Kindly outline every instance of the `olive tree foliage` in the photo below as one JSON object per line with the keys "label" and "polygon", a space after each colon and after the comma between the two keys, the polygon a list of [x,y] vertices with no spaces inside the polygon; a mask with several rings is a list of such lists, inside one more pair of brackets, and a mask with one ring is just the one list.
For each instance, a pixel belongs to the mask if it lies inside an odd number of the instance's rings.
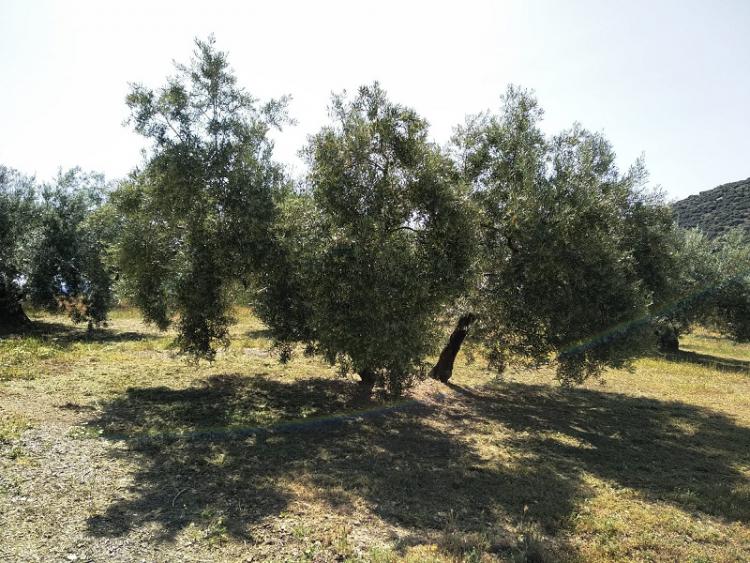
{"label": "olive tree foliage", "polygon": [[[681,252],[684,239],[683,230],[677,226],[671,206],[667,204],[663,192],[658,190],[636,189],[629,199],[623,215],[625,229],[623,242],[632,254],[635,264],[636,273],[641,281],[649,302],[649,311],[652,315],[665,308],[682,294],[683,286],[680,271]],[[641,167],[640,174],[645,181],[646,175],[645,170]]]}
{"label": "olive tree foliage", "polygon": [[309,189],[296,190],[286,189],[278,200],[275,219],[270,236],[273,260],[254,277],[255,283],[250,286],[252,304],[255,312],[270,329],[282,362],[286,363],[292,358],[293,348],[296,343],[305,343],[309,352],[313,352],[315,339],[313,299],[316,269],[328,232]]}
{"label": "olive tree foliage", "polygon": [[0,165],[0,329],[16,329],[30,322],[24,311],[21,304],[24,297],[23,276],[28,267],[29,245],[31,232],[36,222],[36,192],[34,180],[10,168]]}
{"label": "olive tree foliage", "polygon": [[719,275],[719,283],[714,291],[709,292],[708,310],[703,323],[738,342],[750,342],[750,239],[741,229],[734,229],[719,237],[714,244],[718,246],[713,255],[717,263]]}
{"label": "olive tree foliage", "polygon": [[423,373],[424,358],[436,349],[437,320],[446,306],[463,292],[472,273],[474,250],[474,227],[461,178],[448,155],[428,139],[428,123],[411,109],[390,101],[378,83],[360,88],[355,96],[334,95],[330,111],[332,123],[313,136],[305,152],[309,165],[308,189],[289,200],[283,236],[286,264],[259,296],[258,310],[279,340],[303,341],[343,369],[358,373],[366,385],[380,383],[396,394]]}
{"label": "olive tree foliage", "polygon": [[2,308],[7,316],[7,325],[19,326],[28,322],[20,304],[26,300],[34,306],[54,311],[63,310],[76,322],[87,322],[90,329],[105,322],[112,302],[112,282],[110,272],[105,261],[105,248],[110,240],[96,217],[106,197],[107,187],[101,174],[85,173],[76,168],[58,175],[52,183],[39,185],[34,180],[4,167],[0,172],[0,275],[2,283]]}
{"label": "olive tree foliage", "polygon": [[102,174],[86,173],[77,168],[64,173],[60,173],[52,185],[42,187],[40,194],[38,231],[32,246],[28,274],[28,298],[33,305],[51,310],[64,309],[75,322],[87,322],[90,328],[104,323],[113,300],[111,274],[105,260],[106,247],[112,236],[101,229],[96,217],[107,196],[107,189]]}
{"label": "olive tree foliage", "polygon": [[153,143],[146,162],[119,188],[114,201],[122,218],[121,237],[117,247],[118,262],[124,278],[123,288],[148,320],[165,330],[176,313],[179,349],[199,358],[213,358],[217,345],[227,344],[232,287],[263,268],[270,255],[269,233],[274,221],[276,196],[285,182],[281,167],[273,161],[269,131],[287,120],[285,98],[261,104],[237,84],[224,52],[217,50],[212,37],[205,41],[196,40],[196,49],[189,65],[176,65],[176,74],[157,90],[134,84],[127,100],[134,129]]}
{"label": "olive tree foliage", "polygon": [[606,139],[577,125],[552,137],[545,136],[540,127],[543,112],[533,94],[511,86],[504,97],[502,111],[496,115],[487,113],[472,117],[457,131],[454,141],[455,156],[472,188],[472,197],[479,211],[481,281],[471,294],[449,345],[433,370],[434,376],[445,381],[450,377],[453,359],[471,323],[473,337],[486,344],[491,365],[500,370],[513,363],[537,365],[554,361],[560,379],[568,383],[600,374],[607,366],[623,366],[641,346],[646,330],[637,320],[647,318],[651,305],[669,283],[663,263],[660,228],[672,223],[662,200],[644,188],[646,171],[639,161],[623,174],[616,168],[614,151]]}
{"label": "olive tree foliage", "polygon": [[672,300],[657,313],[657,318],[661,349],[667,352],[676,352],[679,347],[679,336],[688,332],[697,324],[703,325],[739,342],[750,342],[750,241],[740,229],[733,229],[713,239],[696,230],[685,230],[680,232],[681,237],[675,267],[676,278]]}

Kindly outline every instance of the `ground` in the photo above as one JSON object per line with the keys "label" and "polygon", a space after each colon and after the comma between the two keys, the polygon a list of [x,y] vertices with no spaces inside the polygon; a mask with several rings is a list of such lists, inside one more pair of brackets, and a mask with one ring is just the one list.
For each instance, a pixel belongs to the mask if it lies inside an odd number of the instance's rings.
{"label": "ground", "polygon": [[735,345],[702,330],[684,340],[681,356],[642,358],[632,371],[609,371],[604,380],[569,389],[561,388],[547,370],[516,372],[497,379],[480,364],[458,363],[452,386],[426,380],[400,401],[363,397],[353,378],[343,378],[325,364],[300,354],[286,367],[275,361],[264,329],[246,310],[238,310],[232,345],[212,363],[190,364],[173,352],[170,336],[142,324],[131,310],[117,310],[109,327],[90,335],[60,317],[36,315],[35,334],[0,339],[0,561],[8,561],[606,561],[750,561],[750,346]]}

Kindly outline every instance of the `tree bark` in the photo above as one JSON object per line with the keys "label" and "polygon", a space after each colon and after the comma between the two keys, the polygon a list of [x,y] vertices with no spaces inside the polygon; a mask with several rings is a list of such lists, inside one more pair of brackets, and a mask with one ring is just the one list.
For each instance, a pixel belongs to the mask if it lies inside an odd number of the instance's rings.
{"label": "tree bark", "polygon": [[448,382],[452,375],[455,359],[468,333],[470,327],[476,319],[475,315],[470,313],[460,317],[455,328],[451,334],[447,343],[441,353],[437,362],[430,372],[429,376],[444,383]]}
{"label": "tree bark", "polygon": [[679,351],[679,339],[678,334],[674,327],[670,326],[662,327],[658,332],[659,344],[659,350],[666,353],[675,353]]}
{"label": "tree bark", "polygon": [[360,384],[364,387],[369,389],[373,389],[377,379],[376,373],[372,370],[368,369],[364,369],[358,372],[361,379]]}
{"label": "tree bark", "polygon": [[0,288],[0,332],[9,332],[27,327],[32,323],[23,310],[21,304],[13,293]]}

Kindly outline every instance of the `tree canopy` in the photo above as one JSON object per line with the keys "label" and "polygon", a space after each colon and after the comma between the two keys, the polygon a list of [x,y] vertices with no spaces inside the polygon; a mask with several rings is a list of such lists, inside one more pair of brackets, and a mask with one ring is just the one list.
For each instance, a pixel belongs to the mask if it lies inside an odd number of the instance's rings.
{"label": "tree canopy", "polygon": [[733,229],[712,239],[698,230],[682,231],[680,245],[676,254],[673,299],[657,313],[658,332],[662,349],[669,352],[677,352],[680,335],[690,331],[697,323],[707,326],[738,342],[750,342],[750,244],[743,230]]}
{"label": "tree canopy", "polygon": [[134,130],[153,142],[147,162],[123,184],[114,198],[118,211],[123,215],[122,234],[117,251],[119,265],[126,278],[125,291],[142,310],[146,319],[165,329],[176,312],[179,348],[198,357],[212,358],[217,344],[226,343],[230,321],[230,293],[234,284],[260,269],[268,260],[270,228],[274,220],[274,195],[285,183],[281,167],[272,160],[273,145],[268,135],[270,128],[279,127],[286,119],[286,99],[272,100],[262,105],[237,84],[224,53],[216,49],[213,39],[197,41],[194,56],[188,65],[176,65],[176,75],[157,91],[135,84],[127,98]]}
{"label": "tree canopy", "polygon": [[29,322],[21,306],[21,301],[24,295],[23,288],[23,277],[28,268],[30,229],[36,218],[35,184],[32,178],[27,177],[12,169],[0,165],[0,325],[9,328],[17,328]]}
{"label": "tree canopy", "polygon": [[463,184],[449,157],[428,138],[428,123],[411,109],[390,101],[378,83],[360,88],[354,97],[334,96],[330,110],[332,123],[312,138],[306,152],[310,167],[308,192],[295,196],[299,220],[306,224],[308,251],[297,252],[297,267],[306,273],[297,294],[286,293],[281,305],[302,313],[294,318],[305,325],[294,332],[272,312],[279,309],[268,300],[278,298],[271,287],[261,308],[265,319],[280,337],[300,337],[332,361],[356,372],[369,384],[380,381],[396,392],[422,373],[425,357],[435,349],[437,320],[446,305],[459,296],[467,284],[474,255],[473,224]]}
{"label": "tree canopy", "polygon": [[[661,249],[660,228],[672,225],[663,202],[644,189],[645,171],[639,162],[623,174],[616,168],[614,151],[606,139],[577,125],[549,139],[539,128],[543,113],[532,93],[511,86],[504,97],[500,114],[478,114],[457,130],[454,144],[456,157],[472,190],[472,198],[479,212],[481,282],[475,288],[465,308],[477,322],[473,332],[488,348],[491,364],[501,370],[511,363],[539,364],[555,361],[561,380],[576,381],[601,372],[604,367],[621,365],[636,353],[644,331],[634,321],[647,317],[654,295],[665,290],[663,263],[669,248]],[[451,375],[438,364],[435,375],[445,380]]]}
{"label": "tree canopy", "polygon": [[86,322],[92,327],[105,322],[112,300],[112,280],[105,256],[107,242],[111,242],[94,217],[106,198],[106,188],[103,176],[75,169],[59,174],[53,183],[39,185],[32,179],[4,167],[0,172],[0,273],[2,280],[2,307],[9,326],[25,324],[27,319],[21,308],[21,300],[27,300],[33,305],[50,310],[65,310],[75,322]]}

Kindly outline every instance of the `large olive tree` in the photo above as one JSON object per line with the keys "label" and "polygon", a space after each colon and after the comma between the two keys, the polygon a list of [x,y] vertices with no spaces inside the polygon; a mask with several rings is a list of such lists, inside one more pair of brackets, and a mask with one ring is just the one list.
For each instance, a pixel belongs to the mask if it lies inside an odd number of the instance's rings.
{"label": "large olive tree", "polygon": [[672,225],[663,202],[642,188],[646,176],[640,162],[624,173],[618,171],[612,146],[601,136],[577,126],[550,138],[541,131],[542,111],[533,95],[516,88],[508,89],[501,113],[475,116],[456,132],[455,155],[472,190],[472,197],[479,211],[480,264],[483,276],[465,304],[453,333],[431,374],[446,382],[452,374],[453,362],[465,336],[470,332],[486,346],[492,364],[501,370],[511,363],[556,363],[560,379],[571,382],[599,373],[604,367],[621,365],[636,352],[647,330],[642,322],[665,282],[660,227]]}
{"label": "large olive tree", "polygon": [[177,314],[178,343],[181,349],[197,357],[213,358],[217,344],[226,344],[230,322],[230,291],[235,283],[262,269],[269,258],[270,229],[274,222],[275,194],[285,182],[281,168],[273,160],[269,130],[282,124],[286,118],[284,98],[261,104],[237,84],[224,52],[217,50],[212,39],[197,42],[194,56],[188,65],[177,65],[175,75],[156,91],[140,85],[133,86],[127,100],[134,129],[153,143],[146,163],[123,184],[114,198],[118,211],[123,215],[122,234],[117,250],[125,290],[144,313],[146,319],[165,329]]}
{"label": "large olive tree", "polygon": [[310,165],[308,191],[290,199],[283,239],[285,265],[260,295],[259,312],[280,339],[302,340],[334,362],[359,374],[366,385],[380,382],[396,394],[422,373],[424,360],[436,348],[436,324],[445,307],[465,290],[474,257],[474,229],[463,183],[450,158],[428,138],[428,123],[410,108],[391,102],[378,84],[360,88],[354,97],[335,96],[330,110],[333,123],[311,138],[306,154]]}

